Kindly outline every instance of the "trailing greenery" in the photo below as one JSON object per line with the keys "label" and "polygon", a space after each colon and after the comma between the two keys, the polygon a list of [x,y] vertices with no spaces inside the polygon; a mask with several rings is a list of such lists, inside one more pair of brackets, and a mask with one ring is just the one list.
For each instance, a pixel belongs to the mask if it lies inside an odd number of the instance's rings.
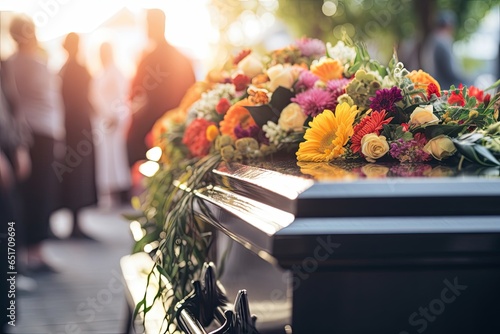
{"label": "trailing greenery", "polygon": [[[170,330],[174,321],[172,317],[175,312],[175,305],[190,293],[192,289],[192,281],[199,278],[204,262],[209,261],[208,252],[212,239],[212,235],[194,215],[193,207],[195,198],[192,189],[203,186],[208,173],[220,162],[220,154],[214,153],[198,160],[191,160],[183,162],[181,168],[178,164],[168,165],[163,165],[157,173],[148,180],[147,190],[142,207],[143,215],[127,218],[139,221],[146,232],[143,238],[134,245],[134,252],[142,252],[147,244],[154,248],[150,253],[155,264],[148,275],[146,288],[156,280],[159,288],[151,302],[150,296],[145,293],[144,297],[136,306],[134,313],[134,318],[141,313],[143,322],[147,321],[147,313],[155,302],[160,301],[165,308],[166,333]],[[171,284],[171,289],[167,289],[162,276]],[[155,268],[160,275],[154,276]]]}

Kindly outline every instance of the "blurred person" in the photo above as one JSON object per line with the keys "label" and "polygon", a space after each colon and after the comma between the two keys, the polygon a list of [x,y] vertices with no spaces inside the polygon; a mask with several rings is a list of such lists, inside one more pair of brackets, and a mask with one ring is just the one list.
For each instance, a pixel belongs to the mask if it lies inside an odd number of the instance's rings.
{"label": "blurred person", "polygon": [[[86,67],[79,62],[78,58],[80,38],[77,33],[69,33],[64,40],[63,47],[66,51],[68,56],[60,71],[62,97],[64,109],[64,121],[66,133],[66,154],[65,161],[73,161],[70,172],[64,174],[62,178],[63,190],[63,206],[69,209],[73,216],[73,229],[70,238],[93,239],[82,231],[79,220],[79,213],[82,208],[97,204],[97,196],[95,176],[95,166],[93,133],[91,123],[91,118],[94,112],[89,99],[91,77]],[[102,141],[99,145],[107,145]]]}
{"label": "blurred person", "polygon": [[423,70],[427,72],[437,80],[443,89],[448,89],[452,84],[457,87],[461,84],[468,85],[469,81],[464,74],[461,68],[457,58],[453,50],[454,35],[457,22],[456,14],[452,11],[442,11],[438,13],[434,29],[423,46],[421,58],[421,65]]}
{"label": "blurred person", "polygon": [[51,215],[59,206],[60,185],[53,166],[57,159],[55,151],[56,146],[64,137],[63,115],[61,108],[56,76],[50,72],[46,64],[47,55],[39,46],[35,32],[35,26],[32,20],[25,16],[16,16],[12,21],[9,28],[10,34],[17,46],[17,50],[4,64],[12,79],[12,90],[16,93],[11,95],[11,102],[15,107],[18,117],[25,120],[32,137],[32,142],[29,148],[29,159],[31,163],[30,173],[19,185],[22,202],[23,215],[22,220],[25,227],[26,257],[27,269],[34,271],[50,271],[54,270],[43,257],[41,249],[42,244],[49,236],[49,220]]}
{"label": "blurred person", "polygon": [[[18,254],[26,249],[24,224],[22,216],[22,203],[19,192],[19,183],[27,179],[31,172],[31,162],[29,154],[29,147],[31,143],[31,134],[25,120],[17,113],[15,101],[16,94],[15,83],[11,74],[0,60],[0,218],[1,230],[0,245],[8,244],[8,236],[13,236],[16,242],[13,248]],[[26,269],[21,260],[15,263],[16,273],[16,289],[20,291],[31,291],[37,287],[36,281],[26,275]],[[2,246],[2,258],[7,258],[10,262],[12,254],[8,252],[7,247]],[[5,274],[4,281],[8,278]]]}
{"label": "blurred person", "polygon": [[167,111],[177,107],[187,90],[195,81],[195,75],[191,61],[184,55],[165,40],[165,13],[159,9],[149,9],[147,13],[147,32],[151,45],[152,51],[146,51],[144,56],[138,65],[135,76],[132,81],[129,97],[133,106],[138,106],[137,110],[133,110],[131,126],[128,131],[127,142],[129,164],[131,168],[137,161],[145,159],[145,154],[147,150],[146,137],[155,122]]}
{"label": "blurred person", "polygon": [[101,135],[104,142],[102,145],[96,145],[96,175],[99,203],[106,207],[112,207],[126,202],[129,188],[131,183],[126,148],[126,131],[130,118],[130,109],[126,98],[128,85],[125,77],[115,64],[111,43],[103,43],[100,48],[100,57],[102,68],[94,77],[91,87],[91,99],[96,113],[94,122],[95,130]]}

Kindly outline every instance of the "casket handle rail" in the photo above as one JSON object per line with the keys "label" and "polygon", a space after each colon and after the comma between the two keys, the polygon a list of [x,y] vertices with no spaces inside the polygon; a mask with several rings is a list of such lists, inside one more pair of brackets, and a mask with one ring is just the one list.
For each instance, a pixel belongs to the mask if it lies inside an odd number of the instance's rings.
{"label": "casket handle rail", "polygon": [[[193,281],[193,291],[176,305],[176,319],[180,329],[189,334],[259,334],[255,326],[256,320],[256,316],[251,316],[249,306],[247,292],[243,289],[239,291],[232,306],[228,303],[224,293],[216,278],[215,271],[215,264],[205,262],[201,276],[204,281]],[[205,327],[209,326],[214,320],[221,325],[220,327],[210,332],[205,331]]]}

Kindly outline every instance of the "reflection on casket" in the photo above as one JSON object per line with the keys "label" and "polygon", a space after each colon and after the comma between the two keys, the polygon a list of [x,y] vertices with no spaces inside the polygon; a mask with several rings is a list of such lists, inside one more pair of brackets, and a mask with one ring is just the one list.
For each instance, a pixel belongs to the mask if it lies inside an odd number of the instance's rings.
{"label": "reflection on casket", "polygon": [[221,164],[213,173],[213,185],[196,191],[197,198],[196,214],[218,228],[218,254],[222,254],[231,246],[221,280],[231,300],[239,289],[247,289],[252,313],[258,316],[257,327],[263,334],[275,330],[283,334],[285,325],[290,325],[294,333],[456,333],[500,332],[500,323],[496,320],[500,310],[500,179],[498,169],[460,171],[446,166],[362,164],[298,164],[294,161],[274,161],[253,166],[240,164]]}

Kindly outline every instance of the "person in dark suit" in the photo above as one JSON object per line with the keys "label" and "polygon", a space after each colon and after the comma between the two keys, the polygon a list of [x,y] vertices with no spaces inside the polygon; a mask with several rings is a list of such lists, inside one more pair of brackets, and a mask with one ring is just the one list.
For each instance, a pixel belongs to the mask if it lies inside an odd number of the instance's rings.
{"label": "person in dark suit", "polygon": [[[63,46],[67,53],[68,57],[60,72],[62,97],[64,108],[66,136],[66,156],[65,161],[73,163],[68,167],[72,170],[62,176],[63,190],[63,206],[71,210],[73,214],[73,230],[71,234],[71,238],[91,238],[81,231],[78,220],[78,213],[82,208],[97,204],[97,196],[95,176],[95,169],[94,146],[91,123],[91,117],[93,110],[89,97],[91,77],[86,67],[79,62],[77,58],[79,47],[79,36],[75,33],[69,33],[64,40]],[[103,146],[107,143],[99,143]]]}
{"label": "person in dark suit", "polygon": [[186,91],[195,81],[195,76],[191,60],[165,40],[165,13],[158,9],[149,9],[147,13],[147,27],[148,37],[152,43],[152,50],[144,55],[137,68],[135,76],[132,81],[129,97],[134,105],[140,105],[133,113],[131,124],[127,136],[127,145],[129,165],[133,166],[135,162],[145,159],[145,154],[148,148],[145,142],[145,138],[155,122],[166,112],[178,106]]}
{"label": "person in dark suit", "polygon": [[456,26],[456,14],[451,11],[442,11],[438,13],[435,24],[435,28],[431,35],[428,39],[424,46],[421,59],[422,63],[422,69],[434,77],[441,85],[441,89],[448,89],[452,85],[459,86],[459,84],[470,85],[469,80],[464,73],[453,50],[454,35]]}

